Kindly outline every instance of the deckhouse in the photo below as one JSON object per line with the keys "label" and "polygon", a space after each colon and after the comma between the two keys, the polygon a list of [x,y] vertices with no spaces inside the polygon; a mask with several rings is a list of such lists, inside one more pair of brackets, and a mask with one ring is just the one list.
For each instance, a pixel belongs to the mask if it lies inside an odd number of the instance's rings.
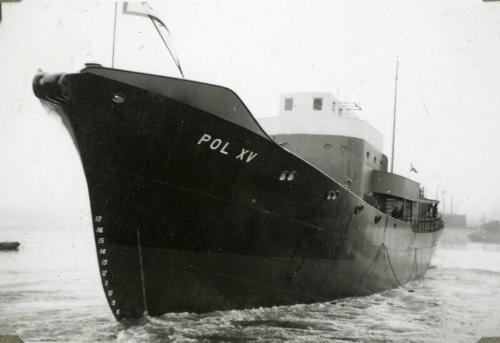
{"label": "deckhouse", "polygon": [[361,109],[357,104],[342,102],[334,95],[324,92],[312,92],[308,93],[288,93],[281,95],[279,115],[274,117],[261,118],[259,122],[275,141],[285,148],[314,165],[366,201],[386,213],[394,213],[397,208],[400,219],[412,220],[420,218],[427,218],[438,202],[425,199],[419,183],[403,176],[388,172],[388,159],[383,153],[383,139],[381,133],[355,113]]}

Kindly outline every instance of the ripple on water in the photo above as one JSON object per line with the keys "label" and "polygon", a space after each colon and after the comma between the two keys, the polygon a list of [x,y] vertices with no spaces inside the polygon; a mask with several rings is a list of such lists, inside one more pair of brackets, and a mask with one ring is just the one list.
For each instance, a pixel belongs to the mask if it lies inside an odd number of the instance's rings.
{"label": "ripple on water", "polygon": [[[323,303],[215,312],[202,314],[184,313],[172,313],[157,317],[147,317],[138,321],[117,323],[108,309],[97,271],[86,269],[81,274],[77,263],[87,264],[95,259],[93,243],[90,239],[88,259],[61,260],[58,254],[44,250],[65,249],[53,234],[45,246],[42,236],[31,243],[27,242],[18,254],[0,255],[0,262],[5,268],[0,271],[0,332],[12,332],[28,340],[71,341],[178,342],[278,342],[283,341],[310,342],[474,342],[482,336],[498,336],[499,316],[490,309],[500,307],[500,273],[494,265],[500,258],[500,250],[491,248],[475,251],[481,246],[447,249],[441,247],[437,252],[436,267],[429,270],[425,278],[411,282],[404,287],[368,296],[347,298]],[[74,247],[65,252],[75,254]]]}

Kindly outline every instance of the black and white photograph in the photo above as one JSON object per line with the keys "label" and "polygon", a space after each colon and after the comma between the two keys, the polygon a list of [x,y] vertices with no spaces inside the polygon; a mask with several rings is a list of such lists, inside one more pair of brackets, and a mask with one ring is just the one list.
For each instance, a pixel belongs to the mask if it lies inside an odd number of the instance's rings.
{"label": "black and white photograph", "polygon": [[500,91],[500,0],[151,0],[147,1],[99,0],[0,0],[0,342],[339,342],[500,343]]}

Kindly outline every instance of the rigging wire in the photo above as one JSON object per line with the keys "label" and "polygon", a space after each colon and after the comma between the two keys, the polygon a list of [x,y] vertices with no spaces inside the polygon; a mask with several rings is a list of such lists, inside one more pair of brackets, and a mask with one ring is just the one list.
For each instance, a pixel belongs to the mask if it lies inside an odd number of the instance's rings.
{"label": "rigging wire", "polygon": [[123,8],[122,13],[125,15],[133,15],[137,16],[146,17],[150,19],[157,32],[175,64],[177,67],[182,77],[185,78],[184,74],[181,67],[180,62],[173,45],[171,34],[169,30],[163,21],[154,13],[152,8],[147,2],[137,3],[133,3],[123,2]]}
{"label": "rigging wire", "polygon": [[148,15],[160,37],[170,55],[176,64],[177,67],[183,79],[185,77],[177,57],[176,56],[172,51],[167,43],[160,30],[158,26],[158,24],[165,28],[168,32],[169,32],[167,27],[157,18],[150,15]]}
{"label": "rigging wire", "polygon": [[115,55],[115,45],[116,39],[117,21],[117,9],[118,5],[117,1],[115,1],[114,14],[114,24],[113,33],[112,52],[112,60],[111,65],[112,69],[114,67]]}

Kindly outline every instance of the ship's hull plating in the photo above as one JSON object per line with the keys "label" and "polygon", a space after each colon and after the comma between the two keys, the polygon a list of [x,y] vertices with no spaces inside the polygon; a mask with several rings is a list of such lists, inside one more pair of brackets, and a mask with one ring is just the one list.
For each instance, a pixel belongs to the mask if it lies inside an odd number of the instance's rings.
{"label": "ship's hull plating", "polygon": [[326,175],[265,137],[221,117],[173,99],[103,77],[82,73],[64,78],[65,95],[51,98],[35,86],[36,94],[66,118],[80,154],[88,185],[100,271],[105,293],[116,319],[139,317],[145,312],[151,315],[180,311],[202,312],[216,310],[324,301],[343,296],[367,294],[398,286],[426,272],[442,230],[417,232],[410,225],[381,213]]}

